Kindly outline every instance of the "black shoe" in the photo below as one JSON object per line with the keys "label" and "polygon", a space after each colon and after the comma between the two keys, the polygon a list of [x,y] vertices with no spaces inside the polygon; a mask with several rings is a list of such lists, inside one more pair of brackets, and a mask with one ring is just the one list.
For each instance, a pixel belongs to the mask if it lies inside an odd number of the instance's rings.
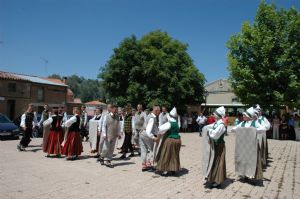
{"label": "black shoe", "polygon": [[164,177],[168,177],[169,176],[168,172],[161,172],[160,175]]}
{"label": "black shoe", "polygon": [[108,160],[106,166],[106,167],[113,168],[114,167],[110,160]]}
{"label": "black shoe", "polygon": [[20,144],[18,145],[17,146],[18,151],[21,151],[19,152],[24,151],[21,145]]}
{"label": "black shoe", "polygon": [[44,157],[50,158],[51,157],[50,154],[48,154]]}
{"label": "black shoe", "polygon": [[145,167],[143,169],[142,167],[142,172],[148,171],[149,168]]}
{"label": "black shoe", "polygon": [[130,157],[134,157],[135,156],[134,153],[132,153],[128,156]]}
{"label": "black shoe", "polygon": [[156,168],[152,166],[151,165],[148,169],[149,172],[155,172],[156,170]]}
{"label": "black shoe", "polygon": [[61,158],[61,154],[57,154],[56,157],[57,158]]}
{"label": "black shoe", "polygon": [[119,158],[122,159],[126,159],[126,155],[124,154]]}
{"label": "black shoe", "polygon": [[99,161],[101,165],[104,165],[104,159],[103,158],[99,158]]}

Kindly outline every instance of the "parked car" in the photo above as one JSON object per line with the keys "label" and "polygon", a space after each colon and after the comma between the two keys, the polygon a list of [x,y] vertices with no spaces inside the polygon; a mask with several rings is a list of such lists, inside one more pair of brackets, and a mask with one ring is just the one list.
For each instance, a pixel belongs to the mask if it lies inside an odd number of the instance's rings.
{"label": "parked car", "polygon": [[8,117],[1,113],[0,114],[0,136],[1,140],[3,138],[19,138],[20,131],[19,127],[12,122]]}

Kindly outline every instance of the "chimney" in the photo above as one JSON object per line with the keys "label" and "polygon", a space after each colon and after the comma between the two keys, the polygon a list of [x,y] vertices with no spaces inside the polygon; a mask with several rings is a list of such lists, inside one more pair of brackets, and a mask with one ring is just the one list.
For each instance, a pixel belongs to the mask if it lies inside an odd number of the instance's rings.
{"label": "chimney", "polygon": [[65,75],[63,78],[63,83],[67,85],[67,77]]}

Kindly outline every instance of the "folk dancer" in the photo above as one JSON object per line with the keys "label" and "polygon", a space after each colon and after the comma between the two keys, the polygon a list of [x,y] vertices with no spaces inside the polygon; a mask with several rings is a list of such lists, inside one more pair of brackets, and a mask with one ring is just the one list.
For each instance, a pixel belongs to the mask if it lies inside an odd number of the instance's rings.
{"label": "folk dancer", "polygon": [[140,104],[137,105],[137,110],[134,116],[134,120],[133,137],[133,142],[134,148],[138,150],[138,154],[140,155],[140,135],[143,130],[145,123],[147,117],[145,112],[143,112],[143,106]]}
{"label": "folk dancer", "polygon": [[179,133],[178,116],[176,108],[174,107],[170,112],[168,118],[168,122],[159,127],[159,136],[163,136],[159,150],[156,159],[157,164],[156,169],[162,173],[159,173],[163,176],[172,176],[176,174],[180,169],[180,156],[179,156],[181,145],[181,139]]}
{"label": "folk dancer", "polygon": [[132,144],[132,131],[134,128],[134,121],[132,115],[131,107],[127,105],[125,114],[124,119],[124,120],[122,128],[123,130],[121,131],[125,133],[125,137],[124,141],[123,148],[122,147],[123,155],[119,158],[124,159],[126,158],[126,152],[127,154],[129,149],[131,154],[130,153],[129,157],[134,157],[134,152]]}
{"label": "folk dancer", "polygon": [[33,112],[33,105],[31,104],[29,104],[27,110],[21,117],[21,121],[20,126],[24,132],[23,131],[23,136],[20,142],[17,146],[17,149],[20,151],[24,151],[26,147],[28,147],[29,144],[31,140],[33,128],[34,128],[39,125],[38,124],[36,114],[37,113]]}
{"label": "folk dancer", "polygon": [[207,127],[208,131],[203,133],[207,133],[208,138],[209,136],[209,141],[210,147],[214,149],[214,155],[213,159],[209,158],[214,162],[212,162],[212,166],[206,177],[205,175],[206,185],[210,188],[219,188],[226,178],[226,167],[225,154],[226,154],[224,137],[225,133],[225,127],[224,123],[222,119],[225,115],[225,109],[222,105],[221,107],[217,108],[213,115],[216,121],[208,126]]}
{"label": "folk dancer", "polygon": [[[261,149],[258,138],[259,140],[260,133],[265,132],[266,128],[264,126],[260,125],[257,119],[257,114],[256,110],[252,107],[251,107],[244,112],[243,113],[243,121],[233,128],[232,131],[236,132],[236,138],[238,139],[239,135],[237,134],[243,130],[238,128],[254,127],[256,131],[254,138],[248,137],[252,140],[245,140],[245,137],[241,138],[240,142],[236,142],[235,157],[235,164],[236,172],[238,172],[241,181],[256,180],[258,181],[263,179],[262,158]],[[257,153],[252,156],[256,157],[256,161],[253,157],[245,157],[248,155],[252,155],[248,153],[253,150]],[[247,136],[252,136],[247,131]],[[247,151],[243,150],[247,147]],[[245,173],[249,173],[249,175],[243,174]],[[247,146],[252,144],[254,146]],[[254,159],[254,161],[248,161]]]}
{"label": "folk dancer", "polygon": [[114,105],[112,105],[112,109],[110,113],[105,116],[103,121],[102,128],[102,134],[104,141],[104,145],[102,150],[100,162],[102,166],[103,165],[106,158],[107,162],[106,166],[110,168],[113,168],[114,166],[111,161],[112,161],[112,158],[117,138],[121,139],[121,127],[119,119],[117,112],[117,107]]}
{"label": "folk dancer", "polygon": [[48,141],[50,132],[49,126],[44,127],[43,124],[44,120],[45,122],[50,116],[51,118],[51,111],[50,113],[48,104],[45,104],[44,107],[44,109],[41,115],[41,118],[39,122],[40,129],[42,130],[43,134],[43,140],[42,147],[43,145],[43,150],[46,154],[46,145]]}
{"label": "folk dancer", "polygon": [[157,138],[158,132],[158,127],[159,123],[158,121],[158,117],[160,113],[160,107],[158,106],[154,106],[151,114],[149,114],[144,125],[144,129],[140,135],[140,146],[141,150],[142,166],[142,172],[147,171],[155,171],[155,167],[152,167],[153,157],[156,155],[153,152],[154,142],[159,143],[159,138]]}
{"label": "folk dancer", "polygon": [[[92,130],[96,131],[95,132],[91,132],[91,131],[89,133],[91,149],[91,153],[96,153],[98,154],[94,157],[99,157],[98,152],[99,145],[100,139],[100,135],[98,127],[99,127],[100,120],[102,116],[102,112],[103,112],[102,108],[98,107],[96,107],[95,112],[95,114],[93,118],[89,121],[90,123],[91,124],[91,122],[96,122],[96,128]],[[90,125],[89,129],[90,128],[91,129],[92,125]]]}
{"label": "folk dancer", "polygon": [[86,130],[88,120],[87,116],[86,107],[85,105],[82,105],[81,108],[80,126],[80,132],[82,140],[83,142],[84,138],[85,137],[86,137],[86,141],[88,141],[89,137],[88,138],[88,133],[87,128]]}
{"label": "folk dancer", "polygon": [[61,144],[63,141],[63,130],[62,125],[61,127],[63,117],[59,113],[57,108],[53,108],[53,114],[47,120],[43,122],[43,126],[46,127],[50,127],[50,130],[49,137],[46,144],[45,145],[47,156],[45,157],[50,157],[50,155],[54,154],[57,156],[55,157],[60,157],[62,149],[61,148]]}
{"label": "folk dancer", "polygon": [[68,133],[66,139],[63,143],[63,145],[62,154],[67,156],[67,160],[75,160],[83,152],[82,139],[81,141],[80,130],[80,111],[78,107],[75,107],[73,110],[73,114],[74,114],[71,118],[66,121],[65,126],[69,128]]}

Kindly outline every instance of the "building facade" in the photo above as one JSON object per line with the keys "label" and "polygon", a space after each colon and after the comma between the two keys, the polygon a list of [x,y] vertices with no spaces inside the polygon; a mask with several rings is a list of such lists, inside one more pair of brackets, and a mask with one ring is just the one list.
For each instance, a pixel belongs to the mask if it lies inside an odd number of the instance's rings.
{"label": "building facade", "polygon": [[24,75],[0,71],[0,112],[3,113],[13,120],[20,116],[21,114],[25,112],[29,103],[33,104],[35,106],[35,110],[39,113],[42,112],[44,104],[48,104],[51,107],[57,107],[61,105],[65,105],[67,102],[67,96],[68,86],[62,82],[58,82],[50,81],[46,78],[42,78],[34,76]]}

